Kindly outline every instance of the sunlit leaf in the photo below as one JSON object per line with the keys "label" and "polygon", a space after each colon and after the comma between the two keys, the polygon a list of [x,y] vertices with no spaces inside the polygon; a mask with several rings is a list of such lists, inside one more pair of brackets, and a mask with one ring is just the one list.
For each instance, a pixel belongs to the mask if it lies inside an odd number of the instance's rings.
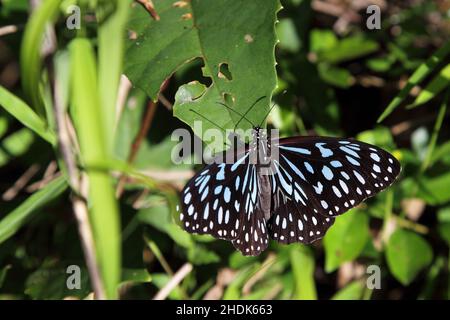
{"label": "sunlit leaf", "polygon": [[430,264],[433,257],[433,252],[431,246],[420,236],[410,231],[399,229],[393,233],[389,239],[386,250],[386,255],[388,266],[394,277],[404,285],[409,285],[416,277],[419,272]]}

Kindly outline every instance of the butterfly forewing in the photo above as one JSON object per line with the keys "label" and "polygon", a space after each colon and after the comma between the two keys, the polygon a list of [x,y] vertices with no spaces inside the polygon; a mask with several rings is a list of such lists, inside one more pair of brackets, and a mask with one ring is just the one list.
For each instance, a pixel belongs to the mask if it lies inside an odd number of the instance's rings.
{"label": "butterfly forewing", "polygon": [[387,152],[379,148],[365,143],[350,139],[318,137],[303,137],[296,140],[291,138],[281,139],[279,145],[280,151],[278,166],[275,162],[275,167],[285,175],[275,174],[274,179],[278,187],[286,195],[294,199],[301,207],[311,207],[326,216],[335,216],[343,213],[354,207],[367,198],[372,196],[386,188],[394,182],[400,171],[400,165],[396,159]]}
{"label": "butterfly forewing", "polygon": [[181,205],[180,220],[185,230],[192,233],[203,234],[209,234],[217,238],[233,241],[234,246],[246,255],[257,255],[267,247],[268,241],[266,222],[258,202],[260,198],[259,191],[260,185],[256,166],[250,163],[249,150],[233,164],[220,163],[208,165],[191,179],[183,190],[181,198]]}

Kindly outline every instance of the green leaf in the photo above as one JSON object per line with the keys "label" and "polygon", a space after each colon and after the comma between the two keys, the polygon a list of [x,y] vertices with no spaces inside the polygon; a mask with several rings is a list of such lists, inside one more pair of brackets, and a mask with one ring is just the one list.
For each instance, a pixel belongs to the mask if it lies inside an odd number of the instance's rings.
{"label": "green leaf", "polygon": [[432,135],[430,139],[424,159],[421,166],[421,172],[424,172],[429,166],[432,161],[432,157],[436,146],[439,133],[444,120],[447,109],[448,99],[450,95],[450,90],[447,91],[445,95],[444,100],[440,107],[438,115],[434,126]]}
{"label": "green leaf", "polygon": [[408,80],[407,84],[405,86],[390,103],[384,111],[377,121],[381,122],[398,107],[407,97],[412,88],[417,85],[421,83],[439,64],[450,52],[450,42],[446,42],[445,45],[440,48],[425,62],[420,65],[414,72]]}
{"label": "green leaf", "polygon": [[318,53],[327,51],[331,50],[336,47],[339,41],[333,31],[327,30],[317,29],[313,29],[310,33],[310,48],[312,52]]}
{"label": "green leaf", "polygon": [[448,247],[449,246],[450,248],[450,222],[445,222],[447,223],[443,223],[439,224],[438,229],[440,235],[446,242]]}
{"label": "green leaf", "polygon": [[301,40],[300,40],[296,30],[296,27],[293,20],[289,18],[285,18],[280,20],[280,21],[276,28],[276,33],[280,42],[278,46],[281,48],[291,52],[298,52],[301,46]]}
{"label": "green leaf", "polygon": [[386,257],[389,268],[394,277],[404,285],[409,285],[415,278],[419,272],[430,264],[433,258],[433,252],[431,246],[420,236],[413,232],[401,229],[397,229],[390,237],[386,248]]}
{"label": "green leaf", "polygon": [[438,205],[446,203],[450,200],[450,194],[448,191],[450,187],[450,173],[444,173],[439,175],[427,176],[422,177],[416,181],[413,181],[420,187],[416,195],[421,198],[431,205]]}
{"label": "green leaf", "polygon": [[34,140],[34,136],[31,131],[26,128],[22,128],[22,129],[15,132],[3,139],[0,143],[0,167],[8,163],[15,157],[21,156],[23,154],[28,150]]}
{"label": "green leaf", "polygon": [[337,292],[333,295],[332,300],[361,300],[365,289],[365,285],[364,281],[354,281],[349,284]]}
{"label": "green leaf", "polygon": [[334,67],[326,63],[319,63],[318,68],[319,74],[322,79],[326,82],[337,87],[342,88],[349,88],[354,82],[354,78],[351,73],[347,70],[343,68]]}
{"label": "green leaf", "polygon": [[317,57],[318,61],[323,62],[327,62],[331,64],[337,64],[346,61],[352,60],[369,54],[377,51],[379,47],[378,43],[365,37],[361,35],[354,36],[348,37],[336,42],[332,41],[327,46],[325,50],[322,44],[317,52]]}
{"label": "green leaf", "polygon": [[[131,0],[116,0],[107,2],[109,6],[114,6],[114,11],[101,20],[98,30],[98,51],[99,61],[98,76],[101,106],[104,124],[105,134],[105,139],[109,150],[112,150],[114,146],[114,130],[116,126],[116,103],[119,81],[123,66],[123,62],[125,39],[119,36],[125,33],[125,27],[130,7]],[[102,16],[102,10],[105,6],[98,6],[99,16]]]}
{"label": "green leaf", "polygon": [[228,286],[225,291],[222,298],[224,300],[237,300],[241,298],[242,294],[242,287],[251,276],[261,268],[260,263],[256,263],[244,268],[240,269],[237,275],[234,279]]}
{"label": "green leaf", "polygon": [[[183,230],[177,225],[174,223],[170,213],[170,210],[166,203],[162,203],[164,204],[155,205],[148,208],[142,209],[138,212],[138,220],[143,223],[151,225],[162,232],[166,233],[171,239],[179,245],[184,248],[190,249],[194,246],[194,242],[191,235]],[[161,197],[157,197],[161,200]]]}
{"label": "green leaf", "polygon": [[45,123],[27,104],[7,90],[4,87],[0,86],[0,105],[10,114],[24,125],[33,131],[38,135],[51,144],[55,146],[56,140],[54,133],[49,131]]}
{"label": "green leaf", "polygon": [[[88,169],[90,164],[100,163],[112,158],[106,142],[103,118],[99,101],[95,58],[93,47],[87,38],[77,38],[70,43],[71,66],[71,96],[73,111],[75,115],[75,125],[80,143],[82,160]],[[121,255],[120,226],[119,213],[111,178],[108,172],[96,170],[88,170],[89,185],[90,217],[93,228],[97,255],[102,274],[106,295],[110,299],[117,298],[117,287],[120,281]]]}
{"label": "green leaf", "polygon": [[[167,285],[167,283],[172,279],[169,275],[161,273],[153,273],[152,276],[152,283],[159,289],[161,289]],[[168,297],[173,300],[179,300],[183,298],[183,294],[181,289],[180,286],[176,286],[170,293]]]}
{"label": "green leaf", "polygon": [[66,273],[66,267],[57,265],[52,261],[46,261],[41,267],[29,275],[25,284],[25,293],[33,299],[42,300],[42,299],[59,300],[69,296],[74,297],[83,298],[87,296],[91,290],[90,287],[88,272],[85,268],[80,268],[80,289],[69,289],[67,286],[67,280],[70,275]]}
{"label": "green leaf", "polygon": [[369,221],[367,215],[358,210],[355,209],[346,214],[338,217],[333,225],[326,234],[323,240],[325,251],[325,255],[326,259],[325,264],[325,268],[326,272],[331,272],[337,269],[344,262],[353,260],[359,256],[369,238]]}
{"label": "green leaf", "polygon": [[6,265],[0,269],[0,290],[5,282],[6,276],[8,272],[11,268],[13,266],[9,265]]}
{"label": "green leaf", "polygon": [[314,256],[311,248],[304,246],[293,246],[290,251],[290,259],[295,282],[295,286],[294,299],[305,300],[313,300],[317,299],[317,295],[314,277],[315,263]]}
{"label": "green leaf", "polygon": [[32,195],[23,202],[15,209],[4,217],[0,222],[0,244],[2,243],[13,235],[37,213],[39,209],[60,196],[67,188],[67,181],[61,176],[51,182],[43,188]]}
{"label": "green leaf", "polygon": [[433,79],[420,93],[416,98],[414,102],[410,107],[416,107],[426,103],[435,97],[439,93],[444,89],[447,88],[450,82],[450,64],[446,65]]}
{"label": "green leaf", "polygon": [[361,141],[383,147],[391,150],[395,148],[395,145],[390,129],[386,127],[382,126],[378,126],[371,130],[363,131],[357,135],[357,139]]}
{"label": "green leaf", "polygon": [[146,269],[123,269],[122,272],[121,280],[121,284],[130,283],[147,283],[152,281],[152,277],[151,276]]}
{"label": "green leaf", "polygon": [[394,59],[390,59],[385,57],[383,58],[378,58],[368,59],[366,63],[368,67],[374,71],[382,73],[383,72],[387,72],[391,67],[394,62],[395,62]]}
{"label": "green leaf", "polygon": [[30,100],[32,106],[40,116],[44,116],[45,114],[40,85],[41,75],[41,46],[48,23],[52,23],[57,17],[62,0],[46,0],[34,11],[26,26],[22,42],[20,61],[22,83],[25,93]]}
{"label": "green leaf", "polygon": [[220,258],[217,254],[210,250],[208,250],[203,246],[199,244],[197,244],[192,246],[192,247],[188,249],[188,260],[194,264],[197,265],[201,265],[220,262]]}
{"label": "green leaf", "polygon": [[[259,124],[263,119],[268,109],[270,99],[276,83],[274,48],[276,42],[275,29],[276,13],[280,6],[277,0],[260,1],[256,0],[221,0],[215,1],[213,7],[209,2],[197,0],[184,2],[184,7],[174,0],[156,1],[155,7],[160,16],[159,22],[150,19],[146,10],[135,7],[129,29],[136,33],[138,38],[130,42],[126,54],[126,63],[125,72],[134,84],[147,92],[155,100],[162,82],[182,65],[200,56],[204,63],[203,74],[211,78],[212,84],[208,87],[199,83],[181,87],[177,95],[174,107],[174,115],[193,127],[193,120],[205,120],[189,110],[193,109],[217,124],[231,129],[240,116],[217,104],[217,102],[233,102],[230,106],[242,114],[259,98],[265,96],[247,117],[255,124]],[[203,122],[203,130],[216,127],[208,122]],[[252,126],[243,120],[239,127],[246,129]],[[232,77],[227,79],[223,70],[228,70]],[[198,129],[194,128],[195,133],[202,137]],[[187,92],[188,99],[183,94]]]}
{"label": "green leaf", "polygon": [[445,240],[448,246],[450,247],[450,206],[449,208],[448,206],[441,209],[437,212],[438,222],[439,220],[438,229],[439,233],[441,237]]}

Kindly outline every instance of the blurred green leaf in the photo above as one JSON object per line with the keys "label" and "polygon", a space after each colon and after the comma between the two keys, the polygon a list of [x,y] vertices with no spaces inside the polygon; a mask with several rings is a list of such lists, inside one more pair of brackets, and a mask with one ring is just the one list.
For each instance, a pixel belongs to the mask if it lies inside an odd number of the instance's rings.
{"label": "blurred green leaf", "polygon": [[337,292],[331,299],[334,300],[361,300],[366,286],[365,282],[360,280],[357,280],[352,282]]}
{"label": "blurred green leaf", "polygon": [[422,165],[421,170],[423,173],[427,169],[432,161],[432,157],[436,146],[439,133],[441,129],[442,124],[446,114],[448,101],[450,94],[450,90],[447,90],[444,100],[440,107],[439,111],[433,130]]}
{"label": "blurred green leaf", "polygon": [[[107,2],[110,5],[114,5],[115,9],[112,13],[107,15],[100,23],[98,30],[98,53],[99,59],[98,74],[99,92],[105,132],[105,141],[109,150],[113,150],[113,145],[114,131],[116,119],[116,102],[119,82],[123,67],[123,60],[125,40],[124,37],[119,36],[125,33],[125,27],[129,13],[131,0],[115,0]],[[102,11],[105,6],[98,6],[98,11]],[[97,12],[100,17],[102,12]]]}
{"label": "blurred green leaf", "polygon": [[207,250],[204,246],[199,244],[194,245],[188,249],[188,260],[194,264],[197,265],[201,265],[205,264],[216,263],[220,261],[221,260],[219,256],[211,250]]}
{"label": "blurred green leaf", "polygon": [[[152,206],[148,208],[142,209],[138,212],[138,220],[143,223],[151,225],[162,232],[166,233],[168,235],[179,245],[185,248],[192,248],[194,245],[191,235],[183,230],[177,225],[174,223],[170,214],[170,210],[165,203],[160,203],[160,204]],[[161,199],[160,197],[157,198]]]}
{"label": "blurred green leaf", "polygon": [[409,285],[416,277],[419,272],[430,264],[433,258],[433,252],[431,246],[420,236],[413,232],[401,229],[397,229],[390,237],[386,248],[386,258],[390,270],[396,279],[404,285]]}
{"label": "blurred green leaf", "polygon": [[449,247],[450,247],[450,208],[448,205],[447,207],[441,208],[437,213],[438,222],[439,222],[438,226],[438,230],[440,235],[446,242]]}
{"label": "blurred green leaf", "polygon": [[438,256],[434,261],[429,270],[426,277],[426,282],[424,288],[418,298],[419,300],[426,299],[432,299],[434,294],[436,291],[438,285],[440,285],[440,280],[439,275],[444,271],[445,273],[446,259],[442,256]]}
{"label": "blurred green leaf", "polygon": [[449,64],[443,68],[420,93],[416,98],[414,102],[410,107],[416,107],[426,103],[432,99],[444,89],[448,87],[450,82],[450,64]]}
{"label": "blurred green leaf", "polygon": [[357,258],[364,248],[365,245],[369,238],[369,221],[367,215],[357,209],[353,209],[344,215],[337,217],[334,224],[326,234],[323,240],[326,256],[325,265],[325,269],[327,273],[334,271],[343,263]]}
{"label": "blurred green leaf", "polygon": [[333,31],[329,30],[313,29],[310,33],[310,51],[318,53],[328,51],[336,47],[339,41]]}
{"label": "blurred green leaf", "polygon": [[9,265],[6,265],[0,269],[0,290],[5,282],[6,276],[8,272],[11,268],[13,266]]}
{"label": "blurred green leaf", "polygon": [[53,145],[57,142],[54,133],[50,132],[47,127],[45,123],[27,104],[7,90],[4,87],[0,86],[0,105],[8,112],[24,125],[33,131],[42,138],[48,142]]}
{"label": "blurred green leaf", "polygon": [[7,137],[3,139],[0,143],[0,167],[10,162],[14,157],[18,157],[25,153],[30,147],[34,140],[34,136],[31,131],[26,128],[22,128],[22,129],[13,133]]}
{"label": "blurred green leaf", "polygon": [[313,252],[310,248],[303,246],[294,246],[293,244],[291,249],[290,247],[290,259],[293,273],[295,281],[295,288],[294,299],[305,300],[313,300],[317,299],[317,295],[314,277],[315,263]]}
{"label": "blurred green leaf", "polygon": [[147,283],[152,281],[152,277],[151,276],[146,269],[123,269],[122,272],[121,280],[121,284],[132,283]]}
{"label": "blurred green leaf", "polygon": [[439,224],[438,229],[440,235],[446,242],[449,247],[450,247],[450,222],[445,222],[447,223],[443,223]]}
{"label": "blurred green leaf", "polygon": [[278,46],[283,49],[292,52],[298,52],[301,46],[301,42],[297,33],[295,24],[291,18],[285,18],[280,20],[280,21],[276,26],[276,33],[279,40],[280,41]]}
{"label": "blurred green leaf", "polygon": [[446,88],[447,88],[450,82],[450,64],[449,64],[443,68],[436,77],[434,77],[431,81],[419,94],[414,102],[410,107],[416,107],[425,103],[426,103],[435,97],[439,93]]}
{"label": "blurred green leaf", "polygon": [[66,273],[66,267],[55,265],[55,263],[47,260],[43,265],[28,277],[25,286],[25,293],[33,299],[42,300],[40,299],[51,300],[59,300],[69,296],[71,297],[84,298],[89,294],[90,290],[89,278],[87,270],[84,268],[80,268],[80,289],[69,289],[67,285],[67,280],[70,275]]}
{"label": "blurred green leaf", "polygon": [[[82,162],[87,166],[110,159],[111,154],[105,139],[104,123],[102,119],[98,89],[96,69],[96,62],[93,47],[89,40],[85,38],[77,38],[70,43],[71,66],[71,94],[73,111],[76,115],[75,120],[75,125],[80,142]],[[111,177],[108,172],[96,170],[88,170],[89,186],[89,197],[90,205],[89,212],[92,225],[97,255],[105,288],[106,296],[111,299],[117,297],[117,286],[120,280],[121,258],[120,224],[118,208]]]}
{"label": "blurred green leaf", "polygon": [[43,118],[45,114],[40,85],[41,77],[41,46],[48,24],[51,23],[57,18],[62,0],[44,0],[33,13],[26,26],[25,31],[23,36],[20,61],[22,82],[23,88],[31,103],[32,108]]}
{"label": "blurred green leaf", "polygon": [[371,144],[379,146],[384,148],[391,149],[395,148],[395,146],[392,135],[389,128],[382,126],[378,126],[371,130],[364,131],[358,134],[356,138],[361,141]]}
{"label": "blurred green leaf", "polygon": [[337,40],[328,33],[321,33],[322,37],[313,40],[315,44],[312,45],[313,50],[315,50],[319,62],[327,62],[331,64],[337,64],[346,61],[352,60],[377,51],[379,47],[378,43],[369,39],[362,35],[358,35],[347,37],[341,40]]}
{"label": "blurred green leaf", "polygon": [[2,243],[13,235],[23,226],[37,213],[39,209],[60,196],[68,187],[67,182],[63,176],[57,178],[48,184],[46,186],[29,197],[15,209],[0,220],[0,244]]}
{"label": "blurred green leaf", "polygon": [[260,264],[253,264],[248,267],[240,269],[234,280],[230,283],[226,289],[222,298],[224,300],[236,300],[241,299],[242,295],[242,287],[251,276],[261,268]]}
{"label": "blurred green leaf", "polygon": [[[152,273],[152,284],[156,286],[158,289],[162,289],[171,280],[171,276],[168,275],[163,273]],[[176,286],[170,293],[168,297],[171,299],[175,300],[179,300],[183,298],[183,294],[182,291],[179,286]]]}
{"label": "blurred green leaf", "polygon": [[8,129],[9,125],[8,120],[7,121],[6,117],[0,117],[0,138],[2,138],[6,133]]}
{"label": "blurred green leaf", "polygon": [[347,69],[340,68],[328,65],[327,63],[319,63],[318,68],[319,74],[324,81],[330,84],[343,89],[348,88],[354,83],[354,78],[351,74]]}
{"label": "blurred green leaf", "polygon": [[421,83],[439,64],[450,52],[450,42],[447,42],[440,48],[425,62],[418,67],[411,76],[405,86],[390,103],[386,108],[382,114],[377,121],[380,122],[382,121],[404,101],[413,87]]}
{"label": "blurred green leaf", "polygon": [[128,159],[132,144],[139,131],[146,105],[147,94],[139,89],[135,88],[130,91],[128,99],[121,113],[115,132],[115,142],[114,155],[119,159],[125,161]]}
{"label": "blurred green leaf", "polygon": [[385,72],[389,70],[392,67],[393,61],[394,63],[393,59],[385,58],[386,57],[382,58],[378,58],[368,59],[366,65],[371,69],[376,72]]}
{"label": "blurred green leaf", "polygon": [[450,173],[442,173],[444,174],[429,176],[425,176],[421,178],[416,181],[412,181],[412,183],[416,183],[419,187],[417,194],[417,196],[425,200],[428,204],[433,205],[437,205],[447,203],[450,199],[450,194],[448,191],[450,187]]}

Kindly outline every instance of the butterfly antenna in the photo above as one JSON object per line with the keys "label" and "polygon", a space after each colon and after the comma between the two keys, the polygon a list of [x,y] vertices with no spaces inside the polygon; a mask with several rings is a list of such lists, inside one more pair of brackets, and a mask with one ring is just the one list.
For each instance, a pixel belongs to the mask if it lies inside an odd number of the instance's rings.
{"label": "butterfly antenna", "polygon": [[225,107],[229,110],[239,115],[240,117],[241,115],[241,119],[243,119],[250,123],[253,127],[255,125],[246,117],[237,111],[233,109],[225,104],[220,102],[216,102],[216,103],[221,105]]}
{"label": "butterfly antenna", "polygon": [[[222,127],[212,121],[199,113],[196,111],[192,109],[188,109],[192,112],[196,114],[202,118],[215,126],[219,128],[226,133],[226,130]],[[223,144],[229,147],[230,147],[230,144],[226,143],[228,142],[223,142],[225,143]]]}
{"label": "butterfly antenna", "polygon": [[215,126],[219,128],[223,131],[226,132],[226,130],[222,127],[212,121],[199,113],[196,111],[192,109],[189,110],[193,112],[202,118]]}
{"label": "butterfly antenna", "polygon": [[[258,102],[267,97],[265,96],[261,96],[263,97],[258,98],[251,106],[242,116],[243,117],[245,117]],[[241,118],[236,124],[234,130],[236,129],[238,125],[242,120],[244,118]],[[253,124],[252,125],[253,127]]]}
{"label": "butterfly antenna", "polygon": [[259,125],[260,128],[264,122],[267,118],[273,109],[275,107],[276,103],[274,103],[263,119]]}

